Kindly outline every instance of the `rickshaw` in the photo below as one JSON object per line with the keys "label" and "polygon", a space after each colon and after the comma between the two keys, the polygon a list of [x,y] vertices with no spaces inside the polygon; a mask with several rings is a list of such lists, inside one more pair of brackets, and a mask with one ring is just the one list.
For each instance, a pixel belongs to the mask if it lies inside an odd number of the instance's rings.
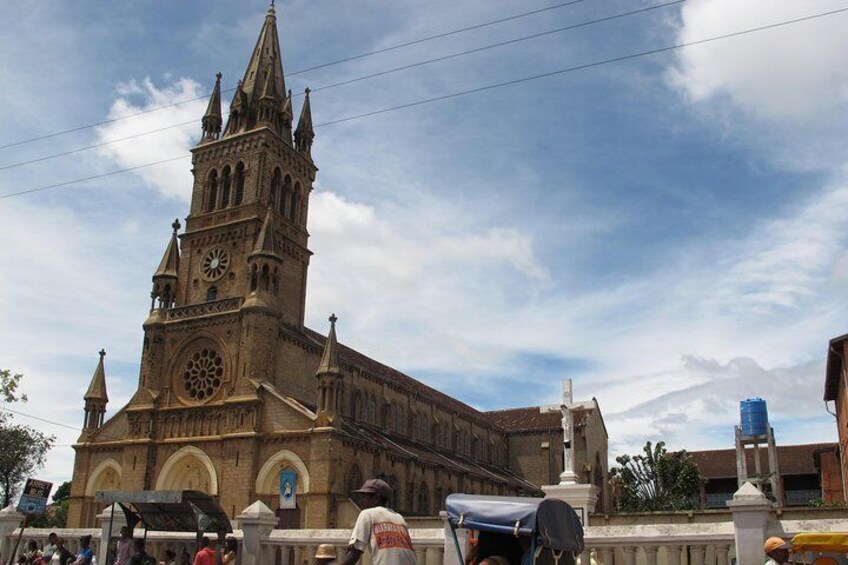
{"label": "rickshaw", "polygon": [[511,565],[574,565],[575,559],[584,549],[583,529],[575,510],[563,500],[551,499],[452,494],[446,498],[446,509],[451,530],[454,547],[459,558],[459,565],[464,565],[469,555],[464,556],[456,531],[458,527],[478,532],[474,559],[475,563],[492,556],[501,556]]}
{"label": "rickshaw", "polygon": [[842,532],[826,533],[810,532],[808,533],[800,533],[794,536],[791,542],[792,561],[796,563],[813,563],[818,557],[832,557],[837,563],[844,564],[848,563],[848,533]]}

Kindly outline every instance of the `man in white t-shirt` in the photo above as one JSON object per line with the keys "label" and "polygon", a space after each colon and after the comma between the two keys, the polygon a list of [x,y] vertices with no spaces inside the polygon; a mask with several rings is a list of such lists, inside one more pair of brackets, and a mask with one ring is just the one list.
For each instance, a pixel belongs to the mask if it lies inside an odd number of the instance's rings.
{"label": "man in white t-shirt", "polygon": [[385,482],[379,479],[368,479],[355,493],[359,494],[360,505],[364,508],[360,513],[355,524],[346,556],[341,565],[355,565],[368,547],[373,565],[416,565],[416,559],[405,520],[401,515],[385,507],[391,495],[391,487]]}

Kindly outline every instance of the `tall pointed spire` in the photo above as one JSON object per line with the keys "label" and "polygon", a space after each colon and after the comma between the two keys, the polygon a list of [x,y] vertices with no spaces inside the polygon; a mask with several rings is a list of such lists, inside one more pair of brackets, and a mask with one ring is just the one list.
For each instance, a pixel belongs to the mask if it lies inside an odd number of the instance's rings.
{"label": "tall pointed spire", "polygon": [[311,147],[315,136],[312,119],[310,97],[310,88],[305,88],[305,98],[302,109],[297,128],[294,134],[295,146],[298,150],[310,156],[311,151]]}
{"label": "tall pointed spire", "polygon": [[108,398],[106,387],[104,361],[106,353],[102,348],[99,353],[99,361],[94,373],[87,391],[84,396],[85,405],[84,430],[89,431],[97,429],[103,424]]}
{"label": "tall pointed spire", "polygon": [[340,373],[338,353],[338,346],[336,334],[335,324],[338,319],[333,313],[329,319],[331,326],[324,348],[323,354],[316,373],[317,375],[328,374],[336,374]]}
{"label": "tall pointed spire", "polygon": [[275,8],[271,6],[268,11],[242,82],[242,88],[251,102],[256,101],[266,89],[267,82],[274,82],[267,90],[279,98],[279,103],[281,107],[286,90],[281,62],[282,60],[276,24]]}
{"label": "tall pointed spire", "polygon": [[202,137],[200,143],[212,141],[218,139],[223,123],[221,108],[220,84],[222,75],[219,71],[216,75],[216,82],[205,114],[202,119]]}

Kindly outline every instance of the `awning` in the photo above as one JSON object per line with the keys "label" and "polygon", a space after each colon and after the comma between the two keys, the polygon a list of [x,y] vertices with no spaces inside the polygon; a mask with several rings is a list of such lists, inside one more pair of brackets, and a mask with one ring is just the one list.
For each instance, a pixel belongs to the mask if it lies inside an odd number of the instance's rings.
{"label": "awning", "polygon": [[116,502],[124,512],[129,526],[134,528],[139,522],[147,531],[179,531],[202,532],[219,532],[223,530],[229,533],[233,532],[229,519],[221,507],[211,496],[199,491],[185,490],[187,491],[99,491],[95,493],[95,501],[110,504]]}

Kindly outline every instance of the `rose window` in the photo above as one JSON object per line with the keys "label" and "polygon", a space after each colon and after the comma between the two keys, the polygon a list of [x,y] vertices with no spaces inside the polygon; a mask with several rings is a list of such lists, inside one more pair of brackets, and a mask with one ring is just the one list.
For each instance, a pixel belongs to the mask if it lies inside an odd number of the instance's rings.
{"label": "rose window", "polygon": [[230,262],[230,258],[228,254],[224,249],[218,248],[214,248],[207,253],[203,258],[201,264],[201,269],[204,277],[208,280],[217,280],[226,272]]}
{"label": "rose window", "polygon": [[204,348],[190,355],[187,361],[185,369],[182,375],[182,383],[183,389],[188,398],[192,400],[201,401],[211,398],[220,387],[224,371],[223,359],[218,352],[211,348]]}

